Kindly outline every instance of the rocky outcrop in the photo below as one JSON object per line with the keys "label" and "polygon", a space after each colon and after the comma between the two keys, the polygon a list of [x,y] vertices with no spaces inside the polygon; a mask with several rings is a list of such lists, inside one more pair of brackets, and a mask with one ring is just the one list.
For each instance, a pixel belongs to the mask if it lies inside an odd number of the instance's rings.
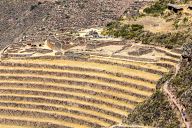
{"label": "rocky outcrop", "polygon": [[188,61],[191,61],[192,57],[192,41],[190,38],[189,40],[188,38],[187,43],[184,44],[182,48],[182,58],[184,59],[188,59]]}

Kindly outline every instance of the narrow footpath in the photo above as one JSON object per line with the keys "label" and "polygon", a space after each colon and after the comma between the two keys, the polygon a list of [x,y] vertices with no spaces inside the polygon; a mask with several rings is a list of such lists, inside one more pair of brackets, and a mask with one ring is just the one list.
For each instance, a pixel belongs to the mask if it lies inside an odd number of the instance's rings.
{"label": "narrow footpath", "polygon": [[171,80],[175,78],[180,68],[180,64],[179,63],[176,67],[176,70],[174,74],[171,79],[166,82],[163,87],[163,90],[166,95],[167,95],[168,99],[172,105],[176,108],[177,108],[177,110],[180,114],[180,118],[181,118],[183,125],[184,123],[186,128],[190,128],[190,123],[188,119],[186,118],[188,118],[187,114],[185,110],[186,110],[183,105],[179,102],[179,99],[178,101],[175,95],[174,97],[174,94],[169,90],[168,86]]}

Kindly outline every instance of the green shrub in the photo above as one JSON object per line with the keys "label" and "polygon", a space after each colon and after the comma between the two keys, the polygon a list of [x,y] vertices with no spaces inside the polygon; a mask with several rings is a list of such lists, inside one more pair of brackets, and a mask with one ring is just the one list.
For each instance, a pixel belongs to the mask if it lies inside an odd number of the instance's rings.
{"label": "green shrub", "polygon": [[121,37],[127,39],[132,39],[136,37],[143,32],[143,28],[145,28],[141,25],[135,24],[130,25],[122,24],[119,22],[110,22],[112,23],[108,23],[105,30],[104,31],[106,32],[102,32],[106,34],[106,35],[110,35],[116,37]]}
{"label": "green shrub", "polygon": [[159,0],[156,2],[151,6],[144,9],[144,12],[148,14],[153,14],[154,15],[161,14],[166,10],[168,2],[169,3],[174,3],[174,0]]}
{"label": "green shrub", "polygon": [[132,31],[139,31],[143,29],[144,27],[141,25],[137,24],[133,24],[131,25]]}
{"label": "green shrub", "polygon": [[188,22],[189,20],[186,16],[183,20],[184,23]]}
{"label": "green shrub", "polygon": [[116,37],[121,37],[125,39],[133,39],[136,41],[140,42],[140,41],[144,44],[153,44],[157,45],[164,46],[169,49],[173,49],[173,48],[182,46],[186,41],[187,38],[190,37],[192,38],[192,34],[191,34],[190,30],[179,31],[175,32],[163,33],[153,33],[148,31],[144,31],[144,29],[143,25],[135,24],[130,25],[122,24],[119,22],[109,22],[106,27],[102,33],[104,35],[108,35]]}

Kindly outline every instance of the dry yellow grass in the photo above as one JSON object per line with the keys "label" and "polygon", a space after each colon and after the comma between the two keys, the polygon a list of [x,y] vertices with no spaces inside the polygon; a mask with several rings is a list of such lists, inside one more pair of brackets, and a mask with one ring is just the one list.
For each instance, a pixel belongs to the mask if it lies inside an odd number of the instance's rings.
{"label": "dry yellow grass", "polygon": [[[17,117],[19,116],[14,116],[2,115],[1,113],[0,118],[1,119],[7,119],[18,120],[22,121],[22,120],[26,121],[39,122],[43,122],[47,123],[51,122],[58,125],[60,125],[76,128],[88,128],[90,127],[78,124],[67,122],[61,121],[63,122],[55,120],[51,120],[48,118],[42,118],[44,119],[36,117],[35,118],[33,117],[27,117],[23,116]],[[25,126],[24,127],[30,128],[34,128],[36,127],[31,127]],[[1,106],[0,108],[2,108]],[[6,109],[5,107],[4,109]]]}
{"label": "dry yellow grass", "polygon": [[28,67],[30,68],[23,67],[13,66],[15,67],[7,66],[0,66],[0,70],[3,69],[8,68],[6,69],[13,70],[18,70],[25,71],[23,70],[34,71],[47,71],[51,72],[66,73],[74,73],[79,75],[83,74],[84,75],[95,76],[100,77],[107,78],[120,81],[125,82],[133,83],[133,84],[137,83],[137,84],[145,86],[146,85],[151,86],[151,87],[156,85],[148,82],[147,82],[139,80],[123,77],[119,77],[112,75],[104,73],[97,72],[91,71],[81,71],[73,70],[65,69],[61,70],[57,69],[53,69],[40,67],[41,68],[36,68]]}
{"label": "dry yellow grass", "polygon": [[29,126],[22,126],[10,125],[6,124],[8,125],[4,124],[0,124],[0,128],[33,128]]}
{"label": "dry yellow grass", "polygon": [[173,22],[168,22],[164,19],[160,17],[146,16],[145,17],[141,17],[136,20],[130,20],[130,19],[122,21],[122,23],[127,24],[139,24],[143,25],[145,30],[148,31],[155,33],[161,32],[162,33],[166,33],[174,30],[173,25],[172,26]]}
{"label": "dry yellow grass", "polygon": [[[136,84],[135,83],[139,85],[152,87],[156,87],[154,86],[156,85],[148,82],[143,81],[130,78],[120,77],[115,76],[113,75],[101,73],[91,72],[81,71],[65,70],[52,69],[46,68],[33,68],[17,67],[13,66],[15,67],[5,66],[0,66],[0,70],[3,69],[7,68],[11,71],[12,69],[12,71],[17,70],[26,71],[24,70],[31,71],[46,71],[53,72],[64,73],[62,72],[69,73],[74,73],[79,75],[83,74],[84,75],[95,76],[99,77],[106,78],[114,80],[117,80],[123,82],[127,82],[132,84]],[[56,76],[59,78],[61,77]],[[91,78],[87,79],[90,80],[90,79]]]}
{"label": "dry yellow grass", "polygon": [[27,101],[28,102],[20,101],[5,100],[1,101],[3,100],[0,100],[1,103],[13,103],[27,105],[43,105],[53,107],[61,108],[75,111],[84,112],[84,113],[96,116],[103,118],[109,119],[116,122],[119,122],[123,119],[119,118],[105,114],[101,112],[99,112],[92,110],[87,109],[78,107],[79,106],[71,106],[63,104],[63,105],[54,104],[46,103],[42,103]]}
{"label": "dry yellow grass", "polygon": [[[135,87],[123,86],[116,84],[112,83],[104,82],[100,80],[93,79],[89,79],[75,78],[75,81],[78,82],[88,82],[96,84],[101,84],[107,86],[115,87],[126,90],[127,91],[133,92],[136,93],[138,93],[139,95],[140,91],[140,90]],[[1,73],[0,71],[0,76],[5,76],[9,77],[13,76],[26,77],[30,78],[31,77],[43,78],[47,78],[49,79],[54,78],[56,80],[67,80],[74,81],[74,78],[62,77],[64,76],[60,77],[49,75],[45,75],[29,74],[22,74],[16,73],[12,74],[6,73]],[[148,84],[144,85],[144,86],[149,88],[151,89],[155,89],[155,85],[146,85]],[[149,92],[146,92],[146,93],[142,91],[145,95],[150,95]]]}
{"label": "dry yellow grass", "polygon": [[[48,114],[56,114],[58,115],[71,117],[76,119],[80,119],[88,122],[95,123],[99,124],[103,126],[108,126],[111,125],[106,122],[102,121],[101,121],[97,119],[86,116],[84,116],[72,114],[68,112],[63,112],[55,111],[45,110],[34,108],[32,109],[31,107],[30,109],[28,108],[12,107],[8,107],[0,106],[0,109],[8,110],[6,109],[13,110],[18,110],[32,112],[40,112]],[[61,124],[62,122],[64,126],[66,122],[67,121],[62,120],[60,120]],[[50,122],[55,121],[55,119],[50,119],[49,123]],[[72,126],[71,124],[73,124],[69,122],[68,123]],[[78,125],[77,123],[72,123],[74,124]]]}
{"label": "dry yellow grass", "polygon": [[155,65],[153,63],[149,63],[139,62],[128,61],[125,59],[116,58],[112,57],[108,57],[94,56],[95,55],[91,56],[91,58],[96,59],[103,60],[111,62],[123,64],[127,64],[135,66],[139,66],[139,67],[151,69],[163,72],[167,72],[170,71],[166,68]]}
{"label": "dry yellow grass", "polygon": [[176,61],[180,61],[180,59],[169,56],[167,56],[163,58],[166,58],[171,59]]}
{"label": "dry yellow grass", "polygon": [[100,101],[107,102],[105,103],[110,103],[116,105],[123,106],[124,108],[124,106],[132,109],[133,107],[134,109],[134,105],[133,104],[129,104],[125,102],[113,99],[106,98],[98,95],[93,95],[81,92],[82,93],[77,92],[67,91],[62,91],[48,90],[50,89],[46,90],[40,89],[28,88],[10,87],[0,87],[0,89],[5,89],[6,91],[6,89],[18,91],[17,90],[21,91],[19,90],[26,91],[33,91],[41,93],[42,92],[55,93],[59,94],[70,95],[77,96],[81,98],[85,98],[90,99],[88,98],[94,99]]}
{"label": "dry yellow grass", "polygon": [[[49,82],[41,82],[25,81],[11,80],[7,81],[7,80],[2,81],[4,80],[0,80],[1,83],[14,83],[23,84],[21,83],[26,84],[24,83],[29,84],[39,84],[43,86],[48,86],[59,87],[63,87],[67,89],[67,88],[78,89],[84,90],[97,92],[100,93],[100,92],[104,94],[106,94],[117,97],[122,98],[128,99],[132,101],[136,101],[141,102],[145,99],[141,98],[138,98],[134,96],[132,96],[129,94],[125,94],[113,91],[114,90],[110,90],[98,89],[93,87],[85,86],[78,86],[74,85],[62,84],[57,84]],[[135,89],[135,91],[138,91],[138,94],[142,94],[142,96],[144,92],[145,93],[148,94],[143,96],[150,96],[152,93],[153,92],[141,91],[139,89],[139,91]],[[46,90],[54,90],[52,89],[46,88],[48,89]]]}
{"label": "dry yellow grass", "polygon": [[59,98],[58,98],[47,96],[42,96],[44,95],[40,96],[33,95],[23,94],[16,94],[10,93],[12,94],[5,93],[7,94],[0,94],[0,96],[14,96],[27,97],[40,98],[44,98],[45,100],[47,99],[61,101],[65,101],[73,103],[77,103],[86,105],[93,106],[99,108],[103,110],[114,112],[120,114],[124,116],[127,116],[128,112],[125,110],[121,110],[116,108],[110,107],[109,106],[104,104],[90,103],[89,102],[76,99]]}
{"label": "dry yellow grass", "polygon": [[175,67],[176,67],[177,63],[170,62],[170,61],[161,60],[158,62],[162,63],[169,64]]}
{"label": "dry yellow grass", "polygon": [[[11,72],[4,73],[0,71],[0,76],[6,76],[7,78],[0,80],[0,83],[7,85],[8,86],[0,86],[0,90],[9,90],[11,91],[1,93],[0,96],[7,96],[20,97],[27,98],[23,101],[18,100],[12,101],[8,99],[2,100],[0,98],[0,103],[14,103],[22,105],[41,105],[60,108],[68,110],[78,111],[87,114],[111,120],[111,121],[120,122],[122,119],[117,115],[127,116],[129,111],[135,108],[137,104],[127,103],[127,100],[139,102],[143,102],[146,98],[140,98],[136,96],[132,96],[131,94],[120,93],[117,91],[115,89],[119,89],[127,91],[131,93],[138,94],[149,97],[154,92],[143,89],[137,88],[137,86],[144,87],[151,89],[155,89],[156,85],[149,82],[144,81],[132,78],[120,77],[102,72],[86,71],[77,70],[73,69],[66,69],[62,70],[56,69],[52,69],[48,67],[24,67],[14,66],[8,65],[10,66],[0,66],[0,70],[8,69]],[[120,73],[131,76],[136,77],[142,78],[147,80],[158,81],[162,76],[144,71],[137,70],[115,65],[108,64],[104,64],[93,62],[66,60],[33,59],[20,60],[18,59],[9,59],[4,62],[9,62],[25,64],[40,64],[52,65],[65,66],[85,68],[93,69],[97,69],[107,71],[115,73]],[[57,111],[47,110],[43,110],[40,108],[17,107],[13,107],[9,106],[4,107],[0,106],[0,109],[9,110],[20,110],[32,112],[40,112],[48,114],[54,114],[66,116],[78,119],[108,127],[110,126],[110,123],[90,116],[81,115],[81,114],[56,110]],[[38,120],[38,118],[32,119],[32,117],[24,115],[20,117],[4,115],[0,114],[0,118],[6,118],[22,120],[28,120],[36,122],[49,122],[55,124],[69,126],[75,128],[90,128],[90,126],[82,125],[78,123],[73,123],[61,120],[63,121],[50,118],[42,118]],[[136,62],[131,62],[116,58],[104,58],[96,57],[96,59],[119,63],[132,65],[155,70],[163,72],[168,72],[168,69],[151,64],[142,63]],[[70,73],[80,75],[85,75],[92,76],[92,78],[78,78],[74,75],[70,76],[61,76],[49,74],[45,74],[41,75],[33,71],[44,71],[60,73]],[[68,84],[66,83],[56,83],[52,82],[51,79],[57,80],[83,82],[103,85],[106,89],[101,88],[96,86]],[[114,80],[122,82],[126,82],[132,84],[131,86],[108,82],[107,81],[94,78],[95,76],[101,78]],[[93,107],[116,114],[116,116],[109,115],[101,111],[92,110],[89,108],[85,108],[78,106],[78,104]],[[13,85],[11,86],[7,83],[28,84],[34,84],[34,86],[20,86]],[[35,99],[45,99],[42,103],[32,100],[31,102],[26,100],[31,98]],[[21,91],[26,92],[31,91],[38,92],[36,95],[32,93],[28,94],[20,94]],[[82,99],[92,99],[106,103],[101,103],[84,100]],[[59,97],[55,94],[67,95],[71,95],[73,97]],[[67,104],[51,103],[49,102],[54,101],[67,102]],[[10,78],[16,76],[21,78],[25,77],[29,79],[24,79]],[[110,96],[106,97],[102,95],[96,94],[94,92],[103,94]],[[65,90],[58,90],[59,86],[65,88]],[[43,79],[50,80],[45,82],[41,80]],[[107,87],[113,88],[115,90],[107,89]],[[24,71],[22,72],[14,72],[17,70]],[[122,98],[126,100],[121,100],[115,98]],[[38,78],[36,79],[30,79],[30,77]],[[94,94],[89,94],[91,90]],[[25,73],[25,70],[30,71]],[[49,88],[50,85],[54,88]],[[128,109],[123,109],[126,107]],[[136,86],[132,86],[135,84]],[[74,90],[78,89],[78,91]]]}
{"label": "dry yellow grass", "polygon": [[114,65],[102,64],[91,62],[84,62],[68,60],[56,60],[42,59],[20,60],[11,59],[6,61],[10,62],[27,63],[44,64],[58,65],[63,66],[67,66],[80,67],[87,68],[98,69],[105,70],[117,73],[123,73],[128,75],[137,76],[143,78],[147,78],[151,80],[157,81],[162,77],[158,75],[138,70],[126,68],[124,67]]}

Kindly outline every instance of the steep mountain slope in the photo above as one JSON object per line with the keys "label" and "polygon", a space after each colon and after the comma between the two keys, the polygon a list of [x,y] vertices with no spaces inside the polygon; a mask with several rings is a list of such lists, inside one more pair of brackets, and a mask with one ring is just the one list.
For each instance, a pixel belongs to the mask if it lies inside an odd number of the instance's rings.
{"label": "steep mountain slope", "polygon": [[180,102],[183,107],[182,109],[183,109],[182,111],[184,116],[188,116],[186,117],[186,121],[191,121],[192,117],[192,64],[190,63],[187,64],[189,65],[182,65],[182,67],[180,71],[176,77],[172,81],[169,88],[173,91],[176,97]]}
{"label": "steep mountain slope", "polygon": [[67,0],[63,1],[63,0],[54,1],[22,0],[2,0],[0,3],[1,10],[0,17],[1,18],[0,25],[0,34],[1,40],[0,38],[1,49],[10,43],[14,41],[18,41],[22,36],[27,34],[34,35],[38,31],[42,31],[45,38],[49,34],[48,32],[62,31],[76,27],[86,27],[98,25],[104,25],[108,22],[116,19],[120,17],[129,5],[132,0],[96,0],[92,1],[86,0]]}
{"label": "steep mountain slope", "polygon": [[167,98],[161,91],[157,91],[150,99],[141,105],[136,108],[124,121],[124,123],[130,124],[134,124],[147,126],[160,127],[166,128],[170,127],[179,128],[179,123],[178,119],[172,109]]}

